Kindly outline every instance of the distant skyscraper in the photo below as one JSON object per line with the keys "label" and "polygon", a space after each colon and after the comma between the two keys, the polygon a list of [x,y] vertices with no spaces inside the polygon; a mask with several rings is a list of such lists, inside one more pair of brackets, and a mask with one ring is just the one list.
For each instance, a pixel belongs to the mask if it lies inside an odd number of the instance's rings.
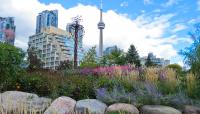
{"label": "distant skyscraper", "polygon": [[39,33],[40,33],[43,28],[51,26],[58,27],[58,11],[56,10],[52,10],[50,11],[46,10],[40,13],[39,14],[37,17],[36,30],[36,34]]}
{"label": "distant skyscraper", "polygon": [[100,30],[100,34],[99,45],[99,56],[102,57],[103,55],[103,30],[105,27],[105,25],[103,21],[103,17],[102,13],[103,9],[103,5],[102,0],[101,1],[100,14],[100,22],[98,24],[98,29]]}
{"label": "distant skyscraper", "polygon": [[152,53],[148,53],[148,56],[146,56],[141,58],[140,59],[142,65],[144,66],[146,62],[149,55],[151,61],[155,64],[159,66],[165,67],[166,66],[170,64],[170,60],[166,60],[163,58],[158,58]]}
{"label": "distant skyscraper", "polygon": [[0,17],[0,42],[6,42],[10,44],[14,45],[15,37],[15,28],[16,28],[14,24],[14,18],[12,17],[5,17],[7,18]]}

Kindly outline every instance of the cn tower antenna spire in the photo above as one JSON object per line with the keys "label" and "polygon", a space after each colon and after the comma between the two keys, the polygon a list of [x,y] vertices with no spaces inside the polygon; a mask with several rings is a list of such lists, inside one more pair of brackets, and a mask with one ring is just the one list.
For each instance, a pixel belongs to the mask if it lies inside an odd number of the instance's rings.
{"label": "cn tower antenna spire", "polygon": [[103,1],[101,0],[100,7],[101,11],[103,8]]}
{"label": "cn tower antenna spire", "polygon": [[103,21],[103,2],[104,1],[100,0],[101,1],[100,6],[100,22],[98,24],[98,28],[100,31],[99,45],[99,57],[102,57],[103,55],[103,30],[105,27],[105,25]]}

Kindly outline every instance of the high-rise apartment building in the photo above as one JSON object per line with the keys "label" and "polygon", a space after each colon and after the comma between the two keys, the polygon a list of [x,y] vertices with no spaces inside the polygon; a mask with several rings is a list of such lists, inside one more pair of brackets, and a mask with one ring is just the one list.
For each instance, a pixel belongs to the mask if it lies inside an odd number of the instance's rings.
{"label": "high-rise apartment building", "polygon": [[[43,62],[43,68],[48,69],[56,69],[60,64],[60,62],[69,60],[72,61],[73,61],[74,51],[74,36],[72,31],[66,31],[55,27],[49,26],[51,27],[47,27],[41,30],[41,33],[36,34],[29,37],[29,48],[33,47],[34,48],[37,50],[37,55]],[[83,56],[83,51],[82,44],[80,44],[81,40],[80,41],[78,44],[78,63],[82,60]],[[81,39],[83,38],[78,38]]]}
{"label": "high-rise apartment building", "polygon": [[[74,34],[75,32],[72,26],[72,24],[67,24],[66,30],[59,29],[57,26],[58,26],[58,10],[50,11],[44,10],[46,11],[41,12],[37,17],[36,34],[33,35],[29,37],[29,43],[28,41],[29,48],[34,48],[38,57],[43,61],[43,68],[48,69],[55,69],[59,66],[62,61],[73,61],[74,57],[74,39],[75,35]],[[79,30],[78,35],[78,48],[77,53],[78,57],[77,63],[78,61],[78,65],[82,59],[84,55],[83,51],[82,40],[84,32],[84,30]]]}
{"label": "high-rise apartment building", "polygon": [[14,23],[14,18],[12,17],[4,17],[6,18],[0,17],[0,42],[6,42],[10,44],[14,45],[15,37],[15,29],[16,27]]}
{"label": "high-rise apartment building", "polygon": [[49,11],[50,10],[44,10],[46,11],[42,11],[42,12],[38,14],[37,18],[36,27],[36,34],[41,32],[42,29],[47,27],[50,26],[58,27],[58,12],[57,10],[53,10]]}

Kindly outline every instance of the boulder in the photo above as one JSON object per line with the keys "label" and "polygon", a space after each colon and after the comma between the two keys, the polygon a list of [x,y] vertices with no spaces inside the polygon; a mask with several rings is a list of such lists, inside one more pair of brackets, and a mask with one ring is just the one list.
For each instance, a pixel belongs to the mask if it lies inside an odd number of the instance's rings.
{"label": "boulder", "polygon": [[89,113],[104,114],[105,111],[107,107],[107,105],[103,103],[102,102],[95,99],[84,99],[86,100],[81,100],[77,102],[75,109],[76,112],[80,113],[84,114],[82,113],[86,114],[86,113],[88,114]]}
{"label": "boulder", "polygon": [[40,97],[42,98],[38,97],[40,98],[36,98],[29,100],[28,100],[23,103],[27,105],[26,109],[27,108],[26,110],[29,112],[33,112],[38,113],[39,112],[43,113],[49,106],[51,102],[51,99]]}
{"label": "boulder", "polygon": [[0,100],[2,105],[2,107],[4,111],[4,113],[7,112],[11,113],[12,112],[19,112],[19,113],[23,111],[28,112],[44,112],[44,111],[49,105],[51,101],[50,99],[44,98],[40,98],[35,94],[28,93],[16,91],[8,91],[3,93],[2,92]]}
{"label": "boulder", "polygon": [[45,114],[67,114],[72,113],[74,112],[75,104],[76,106],[76,101],[74,99],[67,97],[63,96],[61,97],[60,97],[53,101],[53,102],[50,106],[44,113]]}
{"label": "boulder", "polygon": [[106,113],[111,112],[126,112],[130,114],[139,114],[139,111],[138,110],[134,105],[122,103],[115,103],[117,104],[113,104],[108,107]]}
{"label": "boulder", "polygon": [[182,114],[180,111],[171,107],[158,105],[146,105],[142,107],[140,111],[140,114]]}
{"label": "boulder", "polygon": [[183,114],[200,114],[200,107],[190,106],[185,106],[183,112]]}
{"label": "boulder", "polygon": [[3,109],[1,97],[2,96],[0,92],[0,114],[3,114]]}

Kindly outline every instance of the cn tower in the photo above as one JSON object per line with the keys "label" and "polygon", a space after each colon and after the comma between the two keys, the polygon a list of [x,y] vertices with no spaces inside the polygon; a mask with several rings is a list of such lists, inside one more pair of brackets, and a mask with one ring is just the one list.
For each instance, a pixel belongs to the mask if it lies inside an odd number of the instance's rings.
{"label": "cn tower", "polygon": [[98,24],[98,29],[100,30],[100,34],[99,45],[99,57],[102,57],[103,55],[103,30],[105,27],[105,25],[103,21],[103,13],[102,15],[103,8],[103,4],[102,0],[101,0],[100,11],[100,22]]}

